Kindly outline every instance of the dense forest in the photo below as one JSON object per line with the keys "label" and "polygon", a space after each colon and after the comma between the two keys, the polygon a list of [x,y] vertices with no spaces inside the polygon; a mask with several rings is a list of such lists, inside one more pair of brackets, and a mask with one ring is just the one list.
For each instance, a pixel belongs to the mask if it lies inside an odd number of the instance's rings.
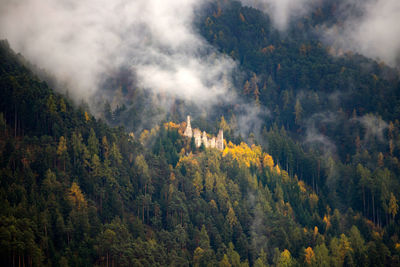
{"label": "dense forest", "polygon": [[232,90],[249,106],[270,112],[268,116],[263,116],[260,131],[241,136],[237,119],[240,115],[234,104],[219,104],[206,117],[195,116],[193,125],[212,133],[224,129],[225,145],[224,151],[194,146],[194,140],[183,136],[186,113],[198,114],[193,104],[177,99],[163,121],[157,123],[150,119],[165,111],[152,102],[152,94],[137,87],[132,79],[110,79],[103,91],[115,102],[124,104],[115,107],[106,101],[102,114],[95,117],[86,103],[78,104],[50,87],[51,82],[39,77],[32,66],[5,41],[0,42],[0,259],[2,266],[378,266],[400,266],[400,231],[398,213],[400,162],[400,85],[398,72],[385,64],[350,52],[332,57],[333,49],[317,39],[318,25],[325,23],[338,23],[334,7],[336,1],[323,1],[313,14],[291,25],[285,34],[275,30],[268,16],[256,9],[242,6],[238,1],[216,1],[209,2],[195,23],[197,29],[210,44],[240,63]]}

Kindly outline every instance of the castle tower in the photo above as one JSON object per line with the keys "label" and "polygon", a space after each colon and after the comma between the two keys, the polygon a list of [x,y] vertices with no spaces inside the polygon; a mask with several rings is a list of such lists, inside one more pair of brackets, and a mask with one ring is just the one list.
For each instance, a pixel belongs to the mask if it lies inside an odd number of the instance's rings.
{"label": "castle tower", "polygon": [[216,148],[222,151],[223,149],[224,151],[224,143],[223,134],[223,130],[221,129],[218,134],[216,142]]}
{"label": "castle tower", "polygon": [[204,130],[203,132],[202,139],[202,143],[203,143],[205,148],[208,148],[209,145],[208,140],[207,134]]}
{"label": "castle tower", "polygon": [[216,139],[217,138],[213,137],[208,141],[210,141],[209,144],[210,148],[215,148],[216,146]]}
{"label": "castle tower", "polygon": [[193,136],[195,140],[195,143],[196,147],[200,147],[202,142],[201,133],[201,131],[200,130],[196,128],[196,129],[193,130]]}
{"label": "castle tower", "polygon": [[191,126],[190,116],[187,116],[187,124],[186,128],[184,132],[184,136],[191,138],[193,135],[192,129]]}

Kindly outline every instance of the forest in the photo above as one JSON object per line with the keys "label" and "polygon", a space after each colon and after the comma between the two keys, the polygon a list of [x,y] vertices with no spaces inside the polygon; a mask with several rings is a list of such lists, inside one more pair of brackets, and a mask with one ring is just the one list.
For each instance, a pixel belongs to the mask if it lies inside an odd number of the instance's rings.
{"label": "forest", "polygon": [[[240,63],[232,89],[247,106],[270,112],[261,116],[261,126],[244,136],[240,131],[240,110],[232,103],[216,105],[205,118],[193,104],[177,99],[163,120],[155,122],[146,118],[159,116],[163,111],[153,100],[152,94],[124,79],[109,80],[102,93],[113,96],[102,105],[102,112],[94,116],[89,104],[74,102],[68,95],[52,89],[52,83],[20,54],[14,52],[6,40],[0,41],[0,265],[5,266],[316,266],[400,266],[400,226],[399,222],[400,176],[400,83],[398,70],[358,54],[348,52],[339,57],[332,56],[332,48],[320,42],[314,35],[320,23],[337,23],[332,1],[326,1],[311,15],[290,26],[286,35],[274,28],[268,16],[254,8],[242,6],[240,2],[215,0],[208,3],[195,21],[196,29],[217,50]],[[194,141],[183,136],[186,114],[195,113],[193,125],[216,135],[221,128],[224,132],[225,144],[223,151],[195,146]],[[111,103],[116,99],[123,103],[113,109]]]}

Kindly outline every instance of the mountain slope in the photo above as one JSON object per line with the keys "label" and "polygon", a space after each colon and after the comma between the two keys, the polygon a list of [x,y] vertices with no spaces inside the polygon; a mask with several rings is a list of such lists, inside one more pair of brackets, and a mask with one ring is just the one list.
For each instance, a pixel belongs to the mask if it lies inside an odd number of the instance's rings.
{"label": "mountain slope", "polygon": [[[23,65],[21,56],[15,55],[3,40],[0,46],[1,93],[0,118],[0,199],[0,233],[1,239],[0,260],[3,265],[68,266],[110,266],[216,266],[266,266],[270,264],[281,266],[310,265],[398,265],[397,225],[392,219],[384,230],[351,209],[344,213],[329,207],[330,196],[316,193],[290,170],[290,175],[268,154],[263,151],[260,146],[230,143],[222,153],[211,149],[197,149],[179,133],[184,124],[163,124],[137,138],[124,132],[123,128],[111,128],[96,119],[83,107],[75,107],[64,97],[52,91]],[[278,143],[280,139],[271,133],[269,139]]]}

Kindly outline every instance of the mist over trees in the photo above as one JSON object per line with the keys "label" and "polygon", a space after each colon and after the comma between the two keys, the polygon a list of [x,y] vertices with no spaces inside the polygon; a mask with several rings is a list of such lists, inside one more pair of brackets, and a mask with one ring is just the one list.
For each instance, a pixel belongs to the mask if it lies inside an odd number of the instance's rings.
{"label": "mist over trees", "polygon": [[[235,62],[239,68],[229,69],[232,79],[223,71],[210,86],[224,84],[226,98],[215,98],[203,108],[195,99],[179,98],[174,93],[148,90],[131,71],[123,68],[111,73],[98,91],[101,97],[95,99],[96,108],[53,90],[51,81],[44,76],[21,55],[14,52],[6,40],[0,43],[0,263],[5,266],[398,266],[400,262],[399,217],[400,171],[399,70],[351,51],[342,51],[321,41],[320,25],[333,28],[340,23],[335,1],[312,2],[314,7],[301,11],[297,19],[285,21],[284,31],[276,25],[276,18],[236,1],[215,1],[207,2],[196,15],[193,27],[224,62]],[[188,113],[193,117],[192,125],[214,135],[223,129],[225,142],[223,151],[194,145],[194,139],[183,137]]]}

